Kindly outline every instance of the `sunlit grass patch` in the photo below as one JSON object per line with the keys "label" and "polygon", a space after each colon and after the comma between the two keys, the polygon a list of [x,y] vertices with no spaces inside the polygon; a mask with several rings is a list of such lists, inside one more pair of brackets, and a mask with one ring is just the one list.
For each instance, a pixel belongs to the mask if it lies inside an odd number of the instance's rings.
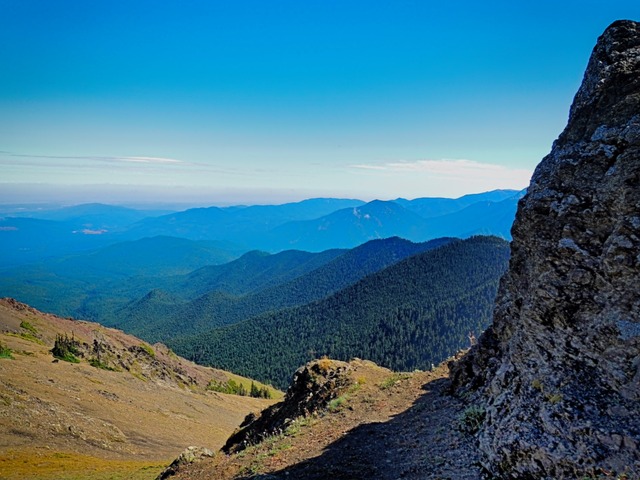
{"label": "sunlit grass patch", "polygon": [[0,469],[2,480],[21,480],[25,479],[36,480],[149,480],[155,479],[171,460],[161,463],[150,461],[109,460],[70,452],[37,451],[31,450],[13,450],[0,455]]}

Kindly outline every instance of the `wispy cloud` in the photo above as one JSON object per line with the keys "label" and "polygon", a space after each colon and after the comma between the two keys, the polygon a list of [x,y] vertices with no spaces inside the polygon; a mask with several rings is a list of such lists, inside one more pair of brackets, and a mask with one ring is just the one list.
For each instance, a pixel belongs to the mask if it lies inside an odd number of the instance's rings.
{"label": "wispy cloud", "polygon": [[419,160],[411,162],[405,161],[389,162],[381,164],[361,164],[351,165],[351,167],[357,169],[382,171],[390,173],[409,173],[424,174],[430,176],[452,178],[450,179],[499,178],[521,178],[528,181],[532,173],[531,170],[523,169],[516,169],[501,165],[496,164],[484,163],[466,159],[444,159],[430,160]]}
{"label": "wispy cloud", "polygon": [[251,169],[234,166],[220,165],[221,162],[209,161],[194,162],[174,158],[155,156],[126,155],[118,156],[96,155],[47,155],[0,151],[0,167],[11,167],[16,171],[20,171],[20,175],[26,182],[33,181],[37,177],[40,182],[44,171],[53,172],[61,176],[65,172],[71,172],[75,175],[79,172],[90,172],[112,176],[115,180],[116,175],[126,175],[130,172],[141,173],[148,175],[173,175],[174,180],[179,177],[190,178],[189,182],[201,180],[207,176],[218,175],[230,175],[244,177],[258,177],[271,170]]}
{"label": "wispy cloud", "polygon": [[6,157],[12,157],[38,159],[72,160],[77,160],[112,163],[135,163],[158,164],[174,164],[187,165],[191,162],[186,162],[181,160],[161,157],[143,156],[72,156],[50,155],[39,155],[5,152],[4,151],[0,153],[1,154]]}
{"label": "wispy cloud", "polygon": [[180,160],[158,157],[111,157],[111,159],[118,161],[138,163],[161,164],[186,164],[187,162]]}
{"label": "wispy cloud", "polygon": [[354,164],[356,165],[351,165],[351,168],[355,168],[359,169],[368,170],[382,171],[390,169],[387,167],[389,166],[381,165],[376,165],[358,164]]}
{"label": "wispy cloud", "polygon": [[480,192],[503,188],[510,189],[522,189],[528,185],[532,174],[532,170],[464,159],[426,159],[414,161],[393,161],[381,163],[359,164],[351,164],[351,172],[359,174],[358,184],[369,184],[376,187],[377,191],[386,192],[390,199],[399,194],[406,197],[415,196],[444,196],[451,197],[473,192]]}

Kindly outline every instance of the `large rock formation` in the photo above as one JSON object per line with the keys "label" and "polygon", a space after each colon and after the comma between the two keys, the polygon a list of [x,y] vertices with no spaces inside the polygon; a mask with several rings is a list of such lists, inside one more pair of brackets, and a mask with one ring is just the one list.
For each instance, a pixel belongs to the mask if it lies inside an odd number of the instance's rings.
{"label": "large rock formation", "polygon": [[512,232],[513,240],[509,270],[501,282],[492,325],[465,360],[452,368],[457,389],[478,389],[478,401],[485,403],[486,421],[477,438],[488,468],[495,476],[523,479],[599,478],[603,475],[628,475],[617,478],[640,478],[640,23],[619,20],[610,26],[598,40],[570,112],[568,125],[535,171],[527,195],[521,200]]}

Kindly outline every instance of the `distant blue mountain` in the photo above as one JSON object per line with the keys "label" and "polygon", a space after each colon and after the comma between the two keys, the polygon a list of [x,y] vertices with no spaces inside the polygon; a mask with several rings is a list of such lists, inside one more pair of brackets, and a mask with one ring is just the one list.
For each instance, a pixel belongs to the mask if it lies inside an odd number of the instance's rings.
{"label": "distant blue mountain", "polygon": [[289,222],[270,231],[258,246],[270,251],[276,251],[293,248],[310,251],[320,251],[330,248],[352,248],[370,240],[397,236],[416,242],[420,242],[442,237],[453,237],[466,238],[475,234],[494,235],[509,239],[511,226],[515,217],[517,202],[523,193],[516,190],[497,190],[492,192],[468,195],[455,199],[433,198],[423,198],[412,200],[400,199],[392,201],[375,200],[361,206],[339,210],[321,218],[305,221]]}
{"label": "distant blue mountain", "polygon": [[73,223],[29,218],[1,218],[0,223],[0,265],[5,267],[38,261],[49,258],[97,248],[107,245],[114,241],[107,235],[100,234],[103,232],[80,228]]}
{"label": "distant blue mountain", "polygon": [[143,295],[152,289],[162,287],[176,275],[189,273],[203,266],[225,263],[237,258],[239,253],[220,249],[217,242],[199,241],[170,237],[154,237],[110,245],[99,249],[46,259],[27,265],[12,266],[6,265],[0,269],[0,296],[9,296],[30,302],[34,307],[66,316],[71,315],[82,318],[98,319],[98,312],[106,312],[105,302],[111,305],[121,304]]}
{"label": "distant blue mountain", "polygon": [[395,199],[395,202],[410,210],[424,218],[429,218],[438,217],[459,211],[477,202],[498,202],[515,196],[520,192],[516,190],[495,190],[493,191],[475,194],[470,194],[454,199],[449,198],[429,197],[420,198],[409,200],[402,198]]}
{"label": "distant blue mountain", "polygon": [[112,232],[121,230],[145,218],[165,215],[171,212],[164,210],[141,210],[118,206],[96,203],[91,203],[57,208],[46,207],[35,209],[23,208],[19,210],[15,209],[10,213],[5,213],[4,216],[13,217],[29,218],[65,222],[77,228],[84,228],[97,230],[102,229]]}
{"label": "distant blue mountain", "polygon": [[425,219],[392,201],[385,201],[375,200],[364,205],[339,210],[321,218],[306,221],[290,222],[272,230],[266,240],[266,249],[274,251],[293,248],[310,251],[321,251],[330,248],[351,248],[371,240],[398,236],[413,241],[420,241],[427,236],[428,224]]}
{"label": "distant blue mountain", "polygon": [[490,201],[486,200],[473,203],[457,212],[431,219],[432,225],[430,233],[436,237],[443,236],[451,236],[461,238],[468,238],[474,235],[494,235],[508,240],[512,238],[510,231],[516,212],[519,199],[527,192],[523,190],[500,201]]}
{"label": "distant blue mountain", "polygon": [[273,252],[293,249],[317,252],[335,248],[352,248],[370,240],[395,236],[418,242],[440,237],[467,237],[474,234],[492,234],[508,239],[520,192],[513,190],[498,190],[479,194],[466,195],[457,199],[436,198],[400,199],[392,201],[375,200],[368,203],[352,199],[319,198],[280,205],[268,205],[196,208],[179,212],[147,211],[100,204],[88,204],[55,209],[8,209],[28,217],[0,217],[0,267],[15,266],[104,247],[125,241],[159,236],[219,242],[217,247],[239,254],[255,249]]}
{"label": "distant blue mountain", "polygon": [[314,219],[331,213],[339,209],[356,207],[365,203],[359,200],[345,199],[317,198],[295,203],[290,203],[281,205],[220,207],[199,208],[143,220],[134,226],[127,232],[127,236],[138,237],[160,235],[178,236],[195,240],[211,239],[224,240],[245,246],[247,250],[261,247],[259,237],[274,228],[287,222]]}
{"label": "distant blue mountain", "polygon": [[117,206],[98,204],[83,204],[77,206],[58,208],[11,208],[0,220],[0,267],[5,267],[40,261],[46,259],[95,249],[122,241],[120,234],[131,225],[149,216],[167,213],[163,211],[146,211]]}

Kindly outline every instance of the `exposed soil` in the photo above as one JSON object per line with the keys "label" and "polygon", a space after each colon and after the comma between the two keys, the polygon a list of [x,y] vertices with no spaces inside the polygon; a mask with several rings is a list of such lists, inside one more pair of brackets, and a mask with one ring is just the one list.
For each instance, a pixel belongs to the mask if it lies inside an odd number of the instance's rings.
{"label": "exposed soil", "polygon": [[215,457],[183,468],[174,478],[186,480],[259,478],[264,479],[425,479],[452,479],[469,480],[482,478],[474,443],[474,435],[465,430],[465,409],[470,407],[447,393],[449,383],[447,367],[443,364],[431,372],[417,372],[409,374],[396,374],[366,361],[353,360],[350,373],[355,385],[338,401],[334,401],[326,412],[304,419],[300,419],[282,434],[273,436],[237,454],[227,455],[220,453]]}
{"label": "exposed soil", "polygon": [[[210,379],[248,381],[221,371],[199,366],[178,357],[160,345],[152,346],[153,356],[146,353],[150,346],[141,347],[142,341],[117,330],[104,328],[94,323],[74,321],[46,314],[9,300],[0,300],[0,343],[11,348],[13,359],[0,357],[0,479],[125,478],[154,478],[166,465],[189,445],[200,445],[216,452],[248,413],[262,410],[274,401],[211,392],[204,389]],[[50,351],[57,333],[72,335],[76,339],[91,346],[96,334],[120,363],[117,372],[92,367],[84,357],[78,364],[55,360]]]}

